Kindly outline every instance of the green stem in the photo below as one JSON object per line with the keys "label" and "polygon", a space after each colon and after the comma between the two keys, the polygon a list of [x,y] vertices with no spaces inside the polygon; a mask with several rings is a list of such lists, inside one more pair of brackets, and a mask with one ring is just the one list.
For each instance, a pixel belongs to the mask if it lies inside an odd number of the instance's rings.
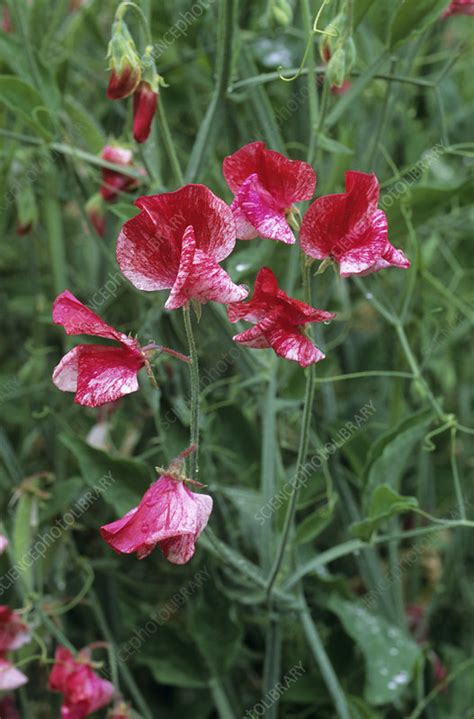
{"label": "green stem", "polygon": [[170,131],[163,103],[162,97],[160,97],[157,110],[159,122],[161,127],[163,140],[166,151],[176,180],[179,185],[184,185],[184,178],[179,160],[175,148]]}
{"label": "green stem", "polygon": [[193,331],[189,303],[183,307],[184,324],[189,348],[189,355],[191,359],[190,368],[191,396],[190,444],[196,446],[196,450],[190,454],[189,461],[189,477],[192,479],[197,479],[199,469],[198,465],[199,437],[200,407],[200,386],[198,356]]}
{"label": "green stem", "polygon": [[[276,433],[276,388],[277,366],[276,362],[272,362],[264,405],[262,423],[262,445],[261,466],[262,466],[260,487],[263,505],[268,503],[276,493],[276,452],[277,448]],[[265,572],[270,571],[273,542],[273,530],[272,517],[268,517],[262,528],[261,563]]]}
{"label": "green stem", "polygon": [[109,662],[112,681],[115,687],[119,690],[119,682],[118,663],[114,643],[114,639],[108,625],[100,603],[94,590],[91,590],[89,596],[90,603],[97,620],[97,622],[104,638],[108,645]]}
{"label": "green stem", "polygon": [[310,127],[307,156],[307,162],[311,165],[314,160],[316,145],[316,126],[318,110],[318,100],[315,79],[315,71],[316,65],[314,56],[313,41],[314,35],[312,25],[313,25],[310,7],[309,0],[302,0],[302,12],[304,32],[308,37],[312,37],[307,58],[308,74],[307,80],[308,84],[309,123]]}
{"label": "green stem", "polygon": [[70,650],[74,654],[76,654],[76,649],[72,643],[68,639],[57,625],[53,622],[40,605],[36,605],[36,610],[41,620],[41,622],[56,639],[59,644],[65,647]]}
{"label": "green stem", "polygon": [[450,459],[454,482],[455,491],[459,509],[459,513],[462,520],[466,520],[466,513],[465,504],[462,491],[461,483],[458,470],[456,454],[456,433],[457,429],[455,426],[451,428],[450,445]]}
{"label": "green stem", "polygon": [[227,695],[221,679],[216,673],[210,680],[209,685],[214,701],[220,719],[234,719],[235,715],[232,708],[231,704]]}
{"label": "green stem", "polygon": [[[301,480],[305,469],[304,465],[308,451],[315,384],[315,376],[314,365],[310,365],[307,370],[306,384],[299,447],[295,474],[293,479],[290,498],[285,518],[283,530],[273,566],[270,573],[267,588],[267,595],[270,599],[272,590],[283,561],[294,519]],[[305,302],[310,303],[309,266],[306,266],[303,276]]]}
{"label": "green stem", "polygon": [[311,617],[308,607],[306,605],[301,614],[302,624],[309,647],[319,667],[321,674],[334,703],[337,713],[338,719],[351,719],[351,717],[345,696],[318,632],[316,626]]}
{"label": "green stem", "polygon": [[218,112],[225,99],[230,81],[234,40],[234,19],[238,0],[222,0],[219,4],[219,12],[217,28],[216,84],[206,114],[200,126],[191,154],[186,173],[187,182],[194,182],[204,162],[206,154],[209,148],[212,135],[216,129],[216,120]]}

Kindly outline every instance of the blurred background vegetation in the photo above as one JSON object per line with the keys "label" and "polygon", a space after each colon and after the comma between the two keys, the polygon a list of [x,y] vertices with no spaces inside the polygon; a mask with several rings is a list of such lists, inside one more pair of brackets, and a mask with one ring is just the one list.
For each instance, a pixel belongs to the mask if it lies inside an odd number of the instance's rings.
{"label": "blurred background vegetation", "polygon": [[[267,696],[266,716],[328,719],[341,715],[335,695],[355,719],[399,718],[468,719],[474,712],[474,664],[468,662],[474,641],[473,542],[462,515],[461,490],[468,519],[473,517],[471,434],[473,396],[469,347],[474,298],[468,241],[473,236],[473,17],[440,18],[447,2],[362,0],[328,2],[317,25],[324,30],[347,5],[353,9],[344,75],[352,87],[342,94],[333,92],[318,48],[327,36],[315,33],[301,74],[289,83],[279,78],[297,74],[320,1],[230,0],[140,2],[156,46],[157,68],[166,80],[150,140],[140,147],[131,140],[131,101],[107,101],[106,51],[117,2],[13,1],[0,3],[5,24],[0,35],[1,368],[0,379],[0,507],[13,554],[0,557],[1,573],[110,471],[115,481],[52,545],[45,556],[5,591],[0,601],[28,609],[26,616],[51,655],[61,632],[77,647],[103,638],[114,645],[111,662],[105,654],[104,674],[110,672],[140,717],[260,717],[258,704]],[[179,164],[186,180],[202,182],[229,202],[232,198],[220,172],[224,156],[256,138],[292,158],[310,159],[318,175],[317,195],[343,191],[346,168],[378,173],[392,244],[403,249],[413,262],[409,272],[393,270],[356,281],[341,281],[330,269],[313,280],[314,305],[337,312],[337,320],[319,329],[319,345],[328,356],[318,367],[310,452],[334,442],[339,432],[370,401],[376,410],[347,441],[327,455],[301,494],[297,516],[299,528],[279,580],[281,597],[269,610],[265,598],[265,536],[275,550],[286,503],[261,527],[255,516],[262,505],[261,474],[283,487],[295,467],[305,374],[297,365],[235,346],[223,307],[206,305],[196,332],[202,373],[201,474],[216,507],[193,561],[185,567],[169,566],[157,550],[144,561],[113,555],[97,528],[132,507],[153,477],[153,466],[165,464],[188,445],[189,391],[187,366],[163,356],[157,362],[158,391],[141,381],[141,391],[106,409],[87,410],[53,387],[50,374],[71,341],[51,321],[51,301],[66,287],[116,328],[187,352],[180,314],[163,312],[164,294],[138,292],[119,274],[114,245],[122,222],[134,214],[133,198],[179,187]],[[134,148],[134,168],[145,168],[139,189],[108,206],[105,237],[97,236],[84,208],[101,183],[101,148],[112,141]],[[225,265],[234,280],[252,286],[258,268],[271,265],[284,287],[301,298],[298,251],[264,239],[239,244]],[[48,666],[26,664],[30,682],[21,692],[22,717],[59,717],[58,699],[45,690]],[[272,703],[267,694],[300,661],[305,671]],[[384,484],[400,496],[398,508],[386,498],[376,507],[373,492]],[[126,20],[142,49],[145,38],[137,14],[130,10]],[[172,161],[162,119],[165,112],[178,163]],[[147,620],[162,609],[168,616],[146,631]],[[333,666],[338,686],[329,688],[325,660]],[[33,643],[20,651],[23,659],[38,652]],[[361,550],[354,534],[376,542]],[[130,651],[130,641],[142,628],[142,639]],[[415,502],[430,518],[408,511]],[[373,525],[352,526],[369,516]]]}

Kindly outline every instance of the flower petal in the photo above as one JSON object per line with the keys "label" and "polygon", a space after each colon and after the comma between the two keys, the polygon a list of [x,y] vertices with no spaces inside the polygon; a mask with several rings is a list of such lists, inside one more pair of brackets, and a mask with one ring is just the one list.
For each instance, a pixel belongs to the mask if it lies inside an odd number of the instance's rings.
{"label": "flower petal", "polygon": [[158,543],[169,560],[174,563],[183,563],[189,560],[194,551],[194,543],[206,525],[212,509],[212,498],[207,495],[192,493],[181,481],[177,481],[164,474],[147,490],[138,507],[134,508],[121,519],[101,527],[101,533],[106,542],[116,551],[124,553],[137,552],[138,559],[145,558]]}
{"label": "flower petal", "polygon": [[85,406],[96,407],[116,400],[139,389],[137,373],[144,364],[143,356],[125,347],[114,347],[94,345],[83,345],[78,348],[78,375],[75,402]]}
{"label": "flower petal", "polygon": [[168,299],[165,305],[165,309],[174,309],[180,307],[189,300],[183,291],[183,289],[189,278],[192,267],[196,249],[196,244],[194,231],[192,225],[185,229],[182,240],[180,264],[176,278],[173,285]]}
{"label": "flower petal", "polygon": [[[368,252],[371,247],[373,262],[382,255],[387,242],[387,227],[384,212],[376,209],[379,193],[379,186],[376,176],[350,170],[346,175],[346,192],[319,198],[312,203],[304,217],[300,234],[301,247],[306,254],[316,259],[323,259],[327,257],[333,257],[339,262],[351,252],[366,247]],[[368,259],[364,250],[355,257],[366,258],[360,261],[361,265],[367,263]]]}
{"label": "flower petal", "polygon": [[264,321],[260,326],[267,340],[277,355],[286,359],[295,361],[299,363],[301,367],[306,367],[325,358],[325,354],[315,346],[306,335],[303,334],[294,327],[284,323],[268,322]]}
{"label": "flower petal", "polygon": [[226,304],[239,301],[247,297],[248,291],[244,287],[234,284],[225,270],[216,262],[198,248],[194,255],[192,268],[185,282],[179,292],[171,293],[165,305],[165,309],[176,309],[182,306],[191,299],[203,303],[210,301]]}
{"label": "flower petal", "polygon": [[253,226],[260,236],[267,239],[279,240],[287,244],[293,244],[295,239],[285,215],[284,207],[280,207],[275,201],[272,196],[261,184],[257,175],[253,174],[245,181],[234,200],[232,208],[237,215],[237,222],[242,228],[242,217],[246,219],[249,225]]}
{"label": "flower petal", "polygon": [[115,340],[122,342],[127,339],[125,335],[119,332],[110,326],[91,310],[83,304],[68,290],[64,290],[54,301],[52,314],[53,322],[63,326],[68,335],[86,334]]}
{"label": "flower petal", "polygon": [[61,360],[55,368],[52,377],[53,382],[58,389],[65,391],[76,392],[77,388],[78,360],[80,350],[82,346],[77,346],[68,352]]}
{"label": "flower petal", "polygon": [[337,249],[338,254],[334,254],[337,260],[340,264],[340,271],[341,277],[347,277],[354,274],[362,274],[370,270],[382,257],[388,246],[388,231],[386,215],[382,210],[376,210],[369,219],[365,218],[361,219],[359,225],[350,236],[354,237],[358,233],[357,239],[351,240],[352,247],[348,250],[339,251],[340,248]]}
{"label": "flower petal", "polygon": [[250,348],[257,349],[263,349],[271,347],[267,339],[260,326],[258,324],[254,326],[234,336],[233,335],[233,340]]}
{"label": "flower petal", "polygon": [[228,256],[234,248],[236,240],[235,225],[231,209],[219,198],[203,185],[188,185],[175,192],[140,198],[134,203],[143,211],[124,224],[117,242],[117,259],[121,270],[130,282],[139,289],[150,291],[172,288],[176,280],[180,267],[183,238],[188,227],[193,227],[196,246],[217,262]]}
{"label": "flower petal", "polygon": [[275,151],[267,149],[262,141],[247,144],[231,155],[225,158],[223,165],[223,173],[227,183],[234,194],[238,193],[250,175],[256,174],[262,187],[269,192],[278,207],[282,210],[289,207],[296,202],[309,199],[313,196],[316,183],[316,176],[311,166],[306,162],[290,159]]}
{"label": "flower petal", "polygon": [[9,691],[14,690],[22,686],[28,682],[27,676],[17,669],[8,661],[0,657],[0,691]]}

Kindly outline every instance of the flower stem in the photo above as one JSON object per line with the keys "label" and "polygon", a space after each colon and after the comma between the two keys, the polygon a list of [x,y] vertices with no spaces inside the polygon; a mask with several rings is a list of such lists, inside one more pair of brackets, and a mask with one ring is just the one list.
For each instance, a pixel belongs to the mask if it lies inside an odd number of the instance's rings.
{"label": "flower stem", "polygon": [[[304,400],[302,421],[296,469],[292,484],[291,494],[284,523],[283,531],[277,551],[275,560],[270,573],[267,588],[267,597],[271,597],[272,590],[283,561],[295,515],[300,484],[305,467],[305,462],[308,451],[311,419],[315,386],[315,376],[314,365],[310,365],[307,370],[305,396]],[[303,263],[303,281],[305,302],[310,303],[310,268]]]}
{"label": "flower stem", "polygon": [[195,340],[193,332],[189,303],[183,307],[184,324],[189,348],[189,354],[191,359],[190,368],[191,392],[191,410],[190,433],[190,444],[196,446],[196,450],[190,455],[189,461],[190,469],[189,474],[191,479],[197,479],[198,471],[199,424],[200,412],[200,387],[198,358]]}

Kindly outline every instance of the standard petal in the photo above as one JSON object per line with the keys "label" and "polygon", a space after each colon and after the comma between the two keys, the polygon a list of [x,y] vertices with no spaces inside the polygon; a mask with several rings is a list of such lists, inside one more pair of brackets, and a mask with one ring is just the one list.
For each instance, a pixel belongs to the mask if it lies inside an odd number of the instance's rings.
{"label": "standard petal", "polygon": [[258,233],[262,238],[278,240],[291,245],[296,241],[286,218],[284,208],[278,205],[272,196],[262,185],[257,175],[253,174],[246,181],[241,188],[232,205],[233,209],[244,216],[248,222]]}
{"label": "standard petal", "polygon": [[110,326],[91,310],[83,304],[68,290],[64,290],[54,301],[52,314],[53,322],[63,326],[68,335],[84,334],[122,341],[126,336]]}
{"label": "standard petal", "polygon": [[78,358],[78,376],[75,402],[85,406],[96,407],[116,400],[139,389],[137,373],[144,364],[144,358],[139,354],[124,347],[115,347],[92,345],[82,345]]}
{"label": "standard petal", "polygon": [[235,225],[230,207],[207,187],[201,184],[189,184],[176,191],[153,196],[142,196],[135,201],[136,206],[144,210],[154,221],[158,236],[171,237],[180,249],[183,236],[187,227],[192,226],[195,234],[196,246],[218,262],[226,258],[234,249],[236,240]]}
{"label": "standard petal", "polygon": [[309,199],[313,196],[316,184],[316,176],[314,171],[308,163],[296,160],[292,160],[277,152],[266,148],[263,142],[255,142],[247,144],[231,155],[225,158],[223,165],[223,174],[232,192],[236,195],[240,190],[250,175],[256,174],[262,187],[270,193],[278,208],[282,210],[290,208],[293,203]]}
{"label": "standard petal", "polygon": [[192,267],[187,279],[180,291],[169,297],[165,305],[166,309],[176,309],[192,299],[202,303],[210,301],[226,304],[239,301],[245,298],[249,292],[244,287],[234,284],[225,270],[216,262],[198,248],[195,253]]}
{"label": "standard petal", "polygon": [[167,289],[172,287],[179,269],[181,249],[181,239],[175,239],[171,225],[167,229],[162,222],[160,226],[147,211],[142,212],[124,223],[117,241],[116,252],[117,261],[124,276],[138,289],[148,291]]}

